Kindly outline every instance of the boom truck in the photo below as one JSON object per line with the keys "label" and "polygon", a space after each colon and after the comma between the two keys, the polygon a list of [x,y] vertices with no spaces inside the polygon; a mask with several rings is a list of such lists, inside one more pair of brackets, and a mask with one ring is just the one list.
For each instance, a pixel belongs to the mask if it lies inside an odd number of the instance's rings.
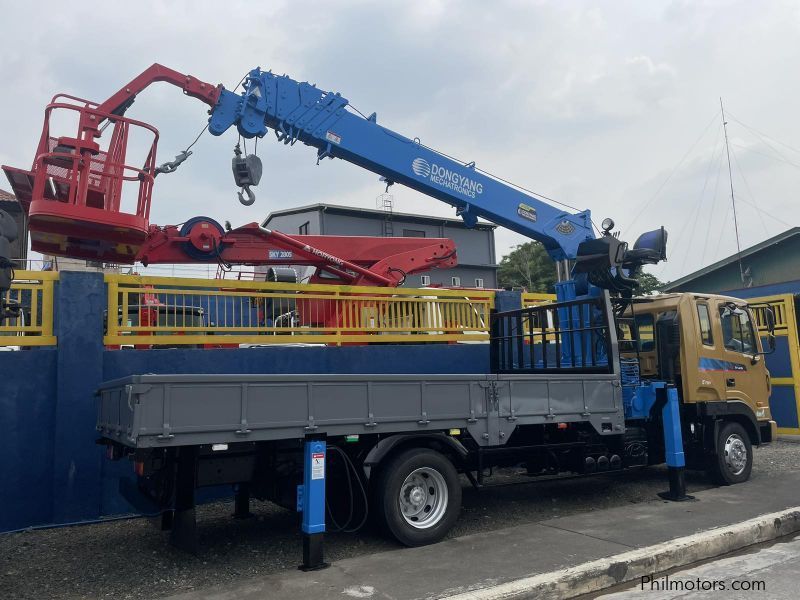
{"label": "boom truck", "polygon": [[[140,254],[150,234],[145,221],[155,169],[155,146],[133,178],[140,186],[136,213],[122,213],[113,196],[87,194],[87,182],[99,172],[110,181],[121,176],[97,165],[96,140],[109,124],[123,132],[132,121],[124,116],[137,94],[153,81],[168,81],[210,105],[208,131],[217,137],[233,126],[244,139],[264,137],[271,129],[282,144],[302,143],[317,149],[317,160],[339,158],[452,205],[468,226],[481,217],[541,242],[558,265],[557,303],[525,308],[499,307],[493,315],[486,369],[474,374],[374,375],[309,374],[301,375],[139,375],[105,383],[100,389],[97,428],[111,459],[131,458],[138,480],[123,492],[143,509],[159,510],[176,546],[192,550],[196,546],[195,489],[227,483],[236,488],[236,515],[246,515],[251,496],[302,511],[305,567],[323,566],[322,536],[327,524],[353,531],[371,514],[400,542],[412,546],[440,541],[458,517],[461,499],[460,473],[480,489],[494,466],[524,466],[531,477],[555,477],[610,472],[667,462],[670,481],[669,499],[685,499],[684,467],[703,468],[720,484],[736,484],[750,477],[753,447],[773,441],[777,431],[768,406],[770,383],[757,321],[773,348],[774,316],[768,307],[751,307],[736,299],[700,293],[634,297],[636,271],[666,258],[666,233],[662,228],[642,235],[631,248],[619,238],[609,218],[596,238],[589,210],[570,213],[489,174],[379,125],[375,113],[365,116],[350,110],[343,96],[257,68],[245,75],[241,94],[154,65],[103,104],[81,104],[78,136],[51,141],[46,126],[33,172],[6,169],[18,194],[29,185],[31,239],[98,247],[120,258]],[[250,189],[261,177],[257,156],[234,156],[235,177],[245,204],[255,199]],[[47,169],[62,159],[72,171],[62,191],[47,186]]]}

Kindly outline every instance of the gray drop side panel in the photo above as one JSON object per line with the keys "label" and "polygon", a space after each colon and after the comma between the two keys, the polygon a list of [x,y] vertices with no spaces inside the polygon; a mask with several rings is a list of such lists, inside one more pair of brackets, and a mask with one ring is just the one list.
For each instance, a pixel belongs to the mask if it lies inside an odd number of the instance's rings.
{"label": "gray drop side panel", "polygon": [[495,443],[503,443],[516,426],[536,424],[589,422],[599,434],[618,434],[624,432],[624,413],[619,379],[614,375],[575,375],[565,376],[541,375],[497,375],[498,438]]}
{"label": "gray drop side panel", "polygon": [[[501,376],[477,374],[473,375],[261,375],[141,375],[108,382],[99,389],[98,430],[106,438],[139,448],[300,438],[310,433],[335,435],[429,431],[465,427],[480,445],[502,445],[517,425],[561,421],[590,421],[599,432],[601,420],[623,423],[618,379],[611,375],[586,375],[557,379],[550,376]],[[498,393],[490,393],[495,383]]]}

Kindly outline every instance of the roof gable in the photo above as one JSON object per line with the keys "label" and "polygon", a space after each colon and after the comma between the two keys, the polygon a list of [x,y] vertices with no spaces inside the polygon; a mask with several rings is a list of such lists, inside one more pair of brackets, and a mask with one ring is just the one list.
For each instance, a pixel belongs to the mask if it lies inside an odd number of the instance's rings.
{"label": "roof gable", "polygon": [[788,230],[750,247],[742,250],[740,254],[735,254],[671,282],[663,288],[666,291],[670,291],[737,262],[740,258],[746,258],[767,250],[776,245],[784,242],[796,236],[800,235],[800,227],[794,227]]}

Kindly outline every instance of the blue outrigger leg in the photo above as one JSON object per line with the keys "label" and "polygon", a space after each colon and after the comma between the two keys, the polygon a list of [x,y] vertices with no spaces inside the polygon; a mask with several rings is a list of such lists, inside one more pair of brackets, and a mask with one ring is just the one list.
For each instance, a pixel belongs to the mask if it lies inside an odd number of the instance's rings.
{"label": "blue outrigger leg", "polygon": [[303,563],[299,568],[305,571],[318,570],[330,566],[324,560],[324,547],[323,543],[325,528],[325,490],[326,460],[327,456],[326,441],[322,439],[307,439],[304,443],[304,475],[303,484],[298,487],[297,507],[302,513],[303,551]]}
{"label": "blue outrigger leg", "polygon": [[683,447],[678,391],[674,386],[669,385],[656,390],[657,396],[662,395],[663,397],[657,399],[657,404],[664,403],[662,409],[662,420],[665,448],[665,459],[668,467],[669,485],[669,490],[658,495],[665,499],[675,501],[691,500],[695,498],[686,494],[685,475],[685,458]]}

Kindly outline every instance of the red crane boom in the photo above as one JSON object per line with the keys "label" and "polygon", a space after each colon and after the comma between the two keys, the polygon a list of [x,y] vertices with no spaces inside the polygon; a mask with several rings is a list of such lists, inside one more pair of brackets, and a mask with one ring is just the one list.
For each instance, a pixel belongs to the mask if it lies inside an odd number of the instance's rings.
{"label": "red crane boom", "polygon": [[[152,226],[149,221],[153,183],[159,171],[156,161],[158,130],[150,125],[123,116],[138,94],[154,82],[166,82],[215,107],[223,86],[209,84],[155,63],[101,104],[63,94],[55,95],[45,111],[45,122],[31,170],[2,166],[15,194],[28,215],[32,249],[45,254],[124,264],[187,263],[210,263],[252,265],[310,265],[318,268],[311,281],[357,285],[396,286],[402,283],[406,275],[435,268],[450,268],[457,264],[455,245],[450,239],[386,238],[288,235],[262,228],[255,223],[227,231],[208,217],[194,217],[181,226]],[[134,129],[147,133],[152,139],[142,165],[133,165],[128,155],[128,142]],[[51,129],[52,115],[59,112],[77,116],[78,132],[70,136],[57,135]],[[136,205],[132,212],[123,206]]]}

